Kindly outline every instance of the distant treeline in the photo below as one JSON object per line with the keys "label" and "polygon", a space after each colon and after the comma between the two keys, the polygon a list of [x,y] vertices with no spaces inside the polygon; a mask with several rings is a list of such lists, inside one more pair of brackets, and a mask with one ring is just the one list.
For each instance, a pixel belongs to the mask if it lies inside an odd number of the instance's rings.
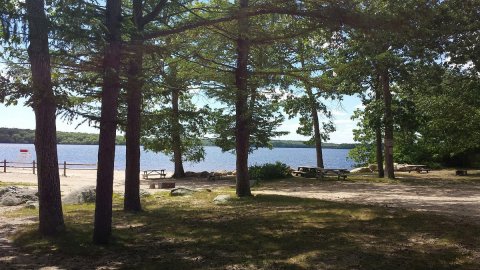
{"label": "distant treeline", "polygon": [[[34,130],[27,129],[5,128],[0,128],[0,143],[16,143],[33,144],[35,139],[35,134]],[[73,132],[57,132],[57,140],[58,144],[64,144],[87,145],[94,145],[98,144],[98,134],[85,133]],[[117,136],[117,144],[125,144],[125,140],[123,136]]]}
{"label": "distant treeline", "polygon": [[[7,128],[0,128],[0,143],[16,143],[33,144],[35,136],[34,130],[27,129]],[[57,140],[58,144],[90,145],[94,145],[98,144],[98,134],[74,132],[57,132]],[[271,143],[274,148],[312,148],[315,146],[306,144],[302,141],[286,140],[273,140]],[[339,149],[351,149],[355,147],[355,144],[342,144],[324,143],[322,148]],[[125,144],[125,140],[124,136],[117,136],[117,144],[121,145]],[[205,146],[214,146],[213,140],[209,139],[204,139],[203,141]]]}
{"label": "distant treeline", "polygon": [[[315,146],[310,144],[306,144],[304,141],[292,140],[272,140],[271,143],[274,149],[275,148],[314,148]],[[340,144],[330,143],[323,143],[322,146],[325,149],[352,149],[357,145],[355,144],[350,144],[344,143]],[[203,141],[205,146],[213,146],[215,145],[212,139],[204,139]]]}

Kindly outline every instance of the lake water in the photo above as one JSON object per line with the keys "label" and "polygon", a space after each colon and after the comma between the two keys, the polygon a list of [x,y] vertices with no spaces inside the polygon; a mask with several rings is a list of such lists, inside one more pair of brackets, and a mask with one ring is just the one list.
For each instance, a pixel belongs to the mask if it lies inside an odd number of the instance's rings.
{"label": "lake water", "polygon": [[[273,149],[259,149],[253,152],[249,157],[249,165],[255,164],[272,163],[276,161],[282,162],[294,168],[303,165],[315,165],[315,149],[311,148],[277,148]],[[199,163],[184,163],[184,167],[186,171],[202,171],[235,170],[235,155],[228,153],[224,153],[217,147],[205,147],[206,151],[206,156],[204,161]],[[98,145],[58,145],[59,162],[76,163],[86,163],[91,164],[97,162],[97,157]],[[0,160],[30,162],[35,159],[35,150],[33,144],[0,144]],[[347,158],[349,149],[323,149],[325,168],[342,168],[351,169],[354,163]],[[141,156],[141,170],[156,169],[165,169],[168,171],[173,171],[174,165],[167,156],[150,152],[142,151]],[[125,146],[117,146],[115,156],[115,168],[120,170],[125,168]],[[20,149],[27,149],[29,153],[20,153]]]}

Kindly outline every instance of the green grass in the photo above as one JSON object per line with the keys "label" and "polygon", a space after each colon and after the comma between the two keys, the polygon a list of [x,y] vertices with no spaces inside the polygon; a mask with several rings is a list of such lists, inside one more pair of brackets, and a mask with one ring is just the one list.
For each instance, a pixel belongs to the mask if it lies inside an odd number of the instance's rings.
{"label": "green grass", "polygon": [[17,182],[6,182],[0,181],[0,189],[1,187],[12,186],[35,186],[38,185],[33,183]]}
{"label": "green grass", "polygon": [[15,235],[14,242],[25,253],[49,258],[48,265],[56,265],[62,268],[92,268],[106,265],[129,269],[453,269],[480,269],[480,226],[462,221],[457,221],[440,216],[397,209],[365,206],[283,196],[263,195],[246,198],[236,198],[227,204],[215,205],[212,201],[215,195],[228,193],[233,195],[233,189],[225,188],[220,191],[198,193],[189,197],[171,197],[166,193],[159,193],[144,198],[144,211],[138,214],[125,213],[121,209],[121,200],[117,196],[114,201],[113,242],[107,247],[96,246],[91,243],[94,205],[64,206],[67,231],[57,238],[45,238],[38,235],[34,225],[28,226]]}

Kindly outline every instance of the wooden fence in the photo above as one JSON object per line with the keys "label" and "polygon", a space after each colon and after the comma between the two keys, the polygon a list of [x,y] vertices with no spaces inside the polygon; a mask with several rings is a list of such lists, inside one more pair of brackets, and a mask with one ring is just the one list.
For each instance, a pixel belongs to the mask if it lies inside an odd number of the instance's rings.
{"label": "wooden fence", "polygon": [[[33,174],[36,174],[37,166],[37,164],[35,160],[31,162],[26,162],[8,161],[5,159],[0,163],[0,168],[3,168],[3,172],[6,173],[8,168],[32,169]],[[63,163],[59,163],[59,169],[64,171],[63,172],[62,176],[67,176],[67,170],[97,170],[97,164],[70,163],[67,163],[65,160]]]}

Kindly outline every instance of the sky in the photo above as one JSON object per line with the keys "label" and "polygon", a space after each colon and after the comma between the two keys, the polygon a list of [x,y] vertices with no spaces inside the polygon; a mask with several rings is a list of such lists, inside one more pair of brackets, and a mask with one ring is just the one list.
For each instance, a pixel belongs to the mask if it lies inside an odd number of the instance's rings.
{"label": "sky", "polygon": [[[353,143],[352,129],[356,128],[356,122],[350,119],[354,110],[361,107],[361,102],[358,97],[350,96],[345,96],[341,104],[337,101],[327,103],[327,105],[332,112],[333,116],[333,121],[336,126],[336,131],[330,135],[330,142],[335,143]],[[15,106],[9,106],[7,108],[4,104],[0,104],[0,127],[14,128],[31,129],[35,129],[35,123],[34,114],[31,108],[23,106],[21,101]],[[57,120],[57,131],[75,132],[98,133],[98,129],[89,126],[85,123],[77,127],[81,120],[77,120],[72,123],[69,123],[59,118]],[[287,116],[285,121],[279,129],[279,130],[291,132],[289,134],[275,139],[294,140],[306,140],[310,138],[299,135],[295,132],[298,127],[298,118],[287,119]]]}

